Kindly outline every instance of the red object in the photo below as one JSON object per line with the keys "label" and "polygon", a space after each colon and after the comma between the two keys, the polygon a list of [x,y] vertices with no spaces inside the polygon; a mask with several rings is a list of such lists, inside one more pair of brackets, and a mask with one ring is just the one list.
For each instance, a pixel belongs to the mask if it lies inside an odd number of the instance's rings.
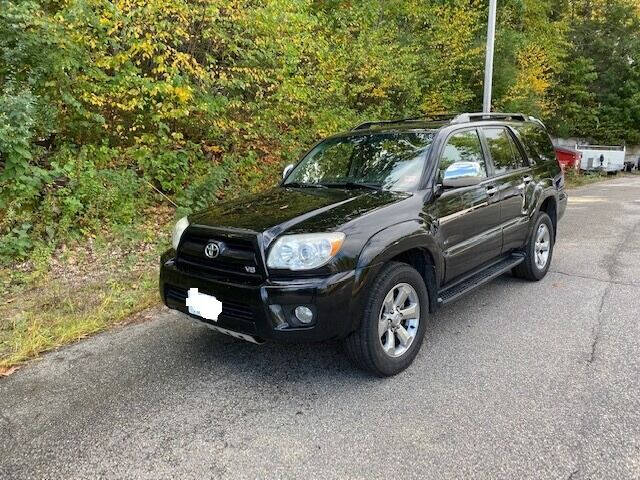
{"label": "red object", "polygon": [[565,171],[572,168],[579,171],[582,156],[581,152],[570,148],[562,147],[555,147],[556,156],[561,167],[563,171]]}

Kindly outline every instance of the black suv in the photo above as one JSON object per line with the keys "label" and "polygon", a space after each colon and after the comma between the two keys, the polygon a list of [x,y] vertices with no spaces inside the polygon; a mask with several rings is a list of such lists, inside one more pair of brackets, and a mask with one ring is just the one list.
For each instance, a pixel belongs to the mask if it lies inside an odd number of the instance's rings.
{"label": "black suv", "polygon": [[341,338],[350,357],[361,367],[380,376],[394,375],[409,366],[421,347],[429,313],[510,269],[516,276],[538,281],[544,277],[550,265],[558,222],[567,204],[564,181],[550,138],[541,122],[526,115],[491,113],[370,122],[317,143],[299,162],[286,168],[279,187],[216,206],[178,221],[173,234],[173,247],[161,258],[160,291],[166,306],[189,314],[217,331],[260,344],[266,340],[301,342]]}

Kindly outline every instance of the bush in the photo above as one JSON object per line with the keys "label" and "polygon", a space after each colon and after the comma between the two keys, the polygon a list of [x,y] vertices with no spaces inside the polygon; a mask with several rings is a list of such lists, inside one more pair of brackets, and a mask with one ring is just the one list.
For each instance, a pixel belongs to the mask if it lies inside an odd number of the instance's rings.
{"label": "bush", "polygon": [[[0,253],[20,258],[41,241],[55,244],[137,220],[143,209],[167,198],[178,205],[180,215],[234,194],[260,189],[276,182],[282,165],[293,161],[316,140],[365,120],[480,109],[487,2],[465,0],[412,2],[284,0],[70,0],[62,2],[0,0]],[[592,3],[580,0],[570,7],[541,0],[503,3],[500,10],[496,51],[495,106],[534,113],[556,120],[558,128],[575,133],[576,97],[589,108],[579,112],[581,124],[597,124],[599,134],[608,137],[621,132],[633,139],[640,134],[634,87],[640,84],[637,11],[628,0],[605,2],[607,17],[588,14]],[[598,44],[593,59],[581,35],[590,35],[593,28],[614,40]],[[606,73],[608,45],[621,49],[615,72]],[[606,74],[602,96],[588,91]],[[586,12],[579,21],[572,17],[572,8]]]}

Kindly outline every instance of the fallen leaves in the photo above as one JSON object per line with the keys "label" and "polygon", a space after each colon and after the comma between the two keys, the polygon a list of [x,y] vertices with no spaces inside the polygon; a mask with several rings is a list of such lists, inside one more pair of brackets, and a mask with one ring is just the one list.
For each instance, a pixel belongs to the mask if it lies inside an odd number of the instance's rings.
{"label": "fallen leaves", "polygon": [[10,367],[0,367],[0,377],[7,377],[14,373],[15,372],[21,367],[18,366],[14,366]]}

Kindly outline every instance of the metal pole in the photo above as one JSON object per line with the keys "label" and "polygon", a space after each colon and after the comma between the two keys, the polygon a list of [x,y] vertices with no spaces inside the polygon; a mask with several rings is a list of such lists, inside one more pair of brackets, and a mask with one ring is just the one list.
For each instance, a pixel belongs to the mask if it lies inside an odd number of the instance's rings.
{"label": "metal pole", "polygon": [[494,46],[495,40],[495,28],[496,18],[497,0],[489,0],[489,12],[487,34],[485,69],[483,104],[483,112],[488,114],[491,110],[492,85],[493,67]]}

